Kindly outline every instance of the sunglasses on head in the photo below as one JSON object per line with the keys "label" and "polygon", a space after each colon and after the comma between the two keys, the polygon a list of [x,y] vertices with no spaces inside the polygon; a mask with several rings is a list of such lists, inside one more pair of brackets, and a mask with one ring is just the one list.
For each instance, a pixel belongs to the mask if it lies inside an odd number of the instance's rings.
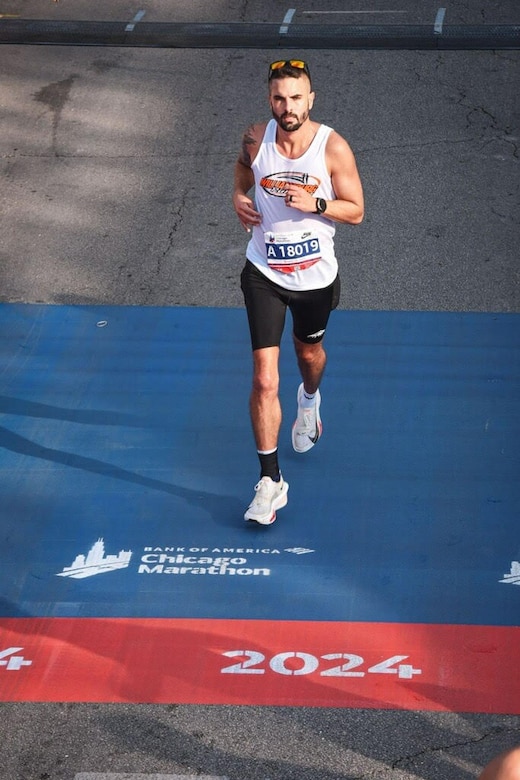
{"label": "sunglasses on head", "polygon": [[294,68],[300,69],[310,77],[309,68],[305,61],[296,59],[290,59],[288,60],[279,60],[271,63],[269,67],[269,77],[270,79],[274,77],[274,72],[281,69],[286,66],[290,66]]}

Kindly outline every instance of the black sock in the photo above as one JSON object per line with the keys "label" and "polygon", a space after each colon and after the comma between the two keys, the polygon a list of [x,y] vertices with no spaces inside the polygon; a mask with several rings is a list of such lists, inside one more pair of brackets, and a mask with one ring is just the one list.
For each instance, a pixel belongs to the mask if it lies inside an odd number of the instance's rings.
{"label": "black sock", "polygon": [[276,448],[273,452],[265,453],[258,452],[258,456],[259,458],[261,471],[260,478],[265,476],[269,477],[276,482],[280,480],[280,472],[278,462],[278,451]]}

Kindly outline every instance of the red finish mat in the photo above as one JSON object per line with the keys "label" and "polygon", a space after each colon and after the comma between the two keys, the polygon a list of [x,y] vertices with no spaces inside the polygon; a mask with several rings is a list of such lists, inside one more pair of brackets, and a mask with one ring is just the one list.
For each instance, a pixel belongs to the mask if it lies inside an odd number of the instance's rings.
{"label": "red finish mat", "polygon": [[520,628],[510,627],[382,623],[294,622],[228,620],[61,618],[57,619],[19,618],[0,620],[0,701],[62,701],[280,705],[467,711],[520,714],[520,680],[517,667],[517,649],[520,643]]}

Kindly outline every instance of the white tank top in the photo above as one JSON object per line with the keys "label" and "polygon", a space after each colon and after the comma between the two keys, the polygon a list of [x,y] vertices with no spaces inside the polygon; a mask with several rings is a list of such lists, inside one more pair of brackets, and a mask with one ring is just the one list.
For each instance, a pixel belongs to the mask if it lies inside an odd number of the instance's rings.
{"label": "white tank top", "polygon": [[256,209],[262,214],[262,224],[253,228],[252,237],[247,247],[246,256],[261,272],[278,285],[291,290],[319,289],[332,284],[339,270],[334,251],[335,224],[324,215],[304,213],[285,205],[286,183],[291,182],[305,188],[314,196],[332,200],[336,198],[325,160],[325,146],[332,129],[321,124],[312,142],[303,155],[296,159],[289,159],[279,152],[276,145],[277,122],[273,119],[268,123],[258,154],[252,164],[255,181],[255,195]]}

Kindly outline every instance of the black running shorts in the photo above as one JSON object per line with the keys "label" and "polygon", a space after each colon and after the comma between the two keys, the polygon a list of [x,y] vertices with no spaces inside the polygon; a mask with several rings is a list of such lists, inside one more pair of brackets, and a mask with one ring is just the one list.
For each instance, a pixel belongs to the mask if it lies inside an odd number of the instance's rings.
{"label": "black running shorts", "polygon": [[338,306],[340,294],[340,280],[338,275],[333,283],[325,288],[306,291],[291,291],[272,282],[249,261],[247,261],[241,275],[241,287],[244,297],[248,318],[253,350],[280,345],[285,322],[287,306],[292,314],[294,336],[303,343],[319,343],[323,338],[331,311]]}

